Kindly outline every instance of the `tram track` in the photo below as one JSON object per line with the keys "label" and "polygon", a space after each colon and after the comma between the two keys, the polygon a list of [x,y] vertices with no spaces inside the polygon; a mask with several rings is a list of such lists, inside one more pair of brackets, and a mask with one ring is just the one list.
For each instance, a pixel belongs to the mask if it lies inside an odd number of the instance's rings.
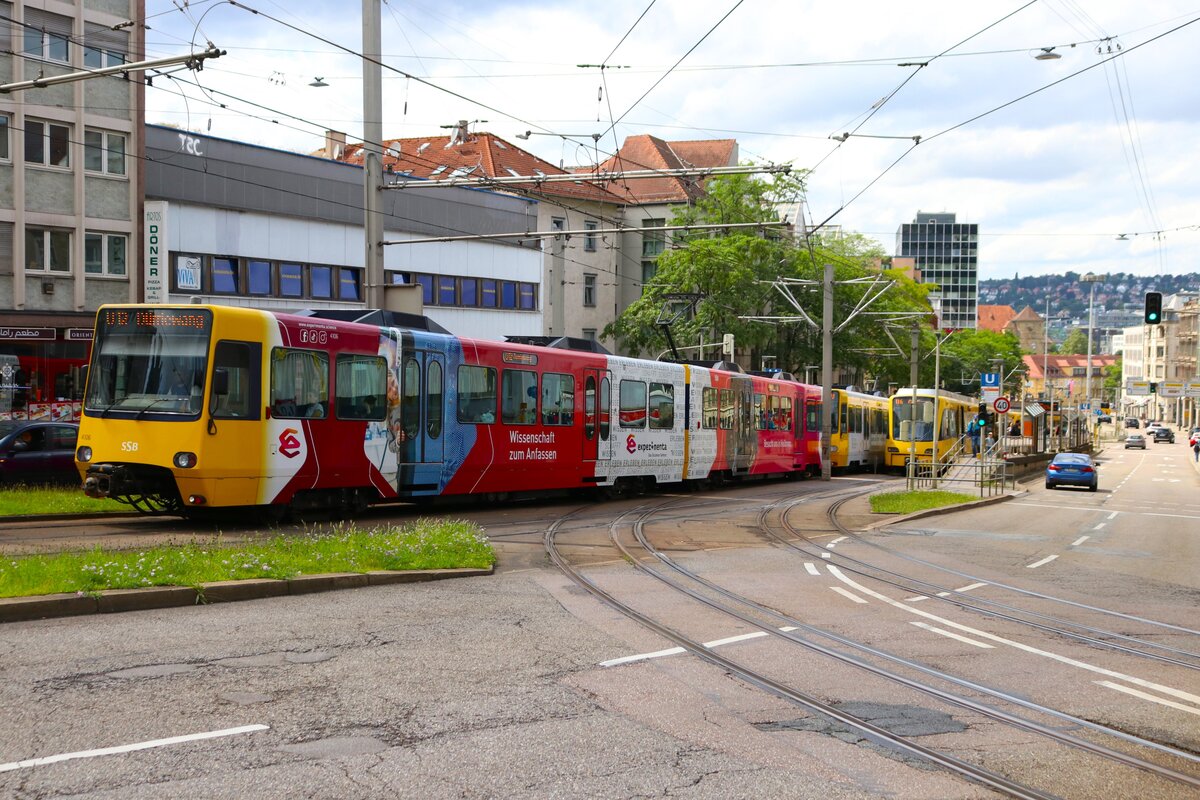
{"label": "tram track", "polygon": [[[645,529],[648,519],[669,503],[664,503],[636,512],[638,518],[630,524],[639,547],[669,571],[724,599],[720,602],[646,564],[640,555],[622,543],[615,530],[625,515],[610,523],[610,540],[629,563],[671,588],[725,615],[774,636],[953,705],[1126,766],[1193,788],[1200,788],[1200,778],[1014,714],[914,679],[803,637],[799,631],[918,672],[925,676],[1088,730],[1158,752],[1167,757],[1193,763],[1200,762],[1194,754],[1020,698],[1006,692],[962,679],[808,624],[717,585],[681,566],[651,543]],[[602,600],[703,659],[727,669],[759,687],[877,737],[879,733],[865,720],[845,718],[844,712],[830,714],[828,704],[792,687],[782,686],[742,665],[736,665],[699,643],[614,598],[567,563],[555,544],[560,521],[546,531],[545,542],[553,560],[568,576]],[[957,759],[949,762],[922,751],[914,751],[889,734],[884,740],[973,780],[977,780],[1013,796],[1047,796],[1039,791],[1002,777],[1002,783],[993,782],[993,773],[973,765],[964,771]],[[753,615],[729,606],[730,602],[750,610]],[[851,498],[834,499],[835,507]]]}
{"label": "tram track", "polygon": [[[837,552],[831,552],[789,521],[789,512],[806,501],[802,498],[779,508],[766,507],[760,515],[759,523],[764,535],[780,545],[811,558],[837,562],[841,569],[907,592],[946,602],[959,608],[1081,642],[1090,646],[1169,664],[1191,670],[1200,670],[1200,653],[1182,649],[1040,612],[1016,607],[1000,601],[977,597],[922,579],[910,576]],[[891,555],[904,556],[874,543],[845,527],[837,517],[837,511],[849,498],[833,502],[826,516],[835,531],[859,543],[870,545]],[[795,540],[777,534],[765,518],[774,510],[780,510],[780,524],[789,535],[805,542],[809,548],[820,550],[816,553],[797,545]],[[986,578],[950,569],[954,574],[972,581],[1005,588],[1009,587]],[[1088,610],[1129,618],[1121,613],[1085,605]],[[1146,624],[1174,628],[1171,624],[1137,618]],[[1031,593],[1044,600],[1054,601],[1059,599],[1040,593]],[[1174,654],[1180,658],[1140,649],[1131,645]],[[919,559],[910,559],[931,567],[937,566]],[[1079,607],[1074,601],[1063,601]],[[824,534],[830,531],[809,531]],[[1077,633],[1069,627],[1086,633]]]}

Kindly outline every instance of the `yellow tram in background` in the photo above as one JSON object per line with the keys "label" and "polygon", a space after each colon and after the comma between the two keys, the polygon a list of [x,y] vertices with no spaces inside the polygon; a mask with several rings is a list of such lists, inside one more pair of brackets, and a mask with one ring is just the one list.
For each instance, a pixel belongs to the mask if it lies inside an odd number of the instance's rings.
{"label": "yellow tram in background", "polygon": [[834,409],[831,420],[830,461],[832,468],[866,468],[877,469],[884,465],[884,453],[888,432],[888,399],[845,389],[833,389],[832,396]]}
{"label": "yellow tram in background", "polygon": [[972,398],[950,392],[919,388],[903,388],[889,399],[889,422],[885,464],[891,468],[904,468],[909,458],[914,457],[920,461],[931,461],[936,451],[939,462],[963,434],[967,433],[967,424],[978,409],[978,402]]}

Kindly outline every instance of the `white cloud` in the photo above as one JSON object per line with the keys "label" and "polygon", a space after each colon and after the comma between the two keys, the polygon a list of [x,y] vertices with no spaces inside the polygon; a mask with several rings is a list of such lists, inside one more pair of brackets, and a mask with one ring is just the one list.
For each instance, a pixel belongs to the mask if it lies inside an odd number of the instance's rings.
{"label": "white cloud", "polygon": [[[981,226],[981,275],[991,277],[1093,268],[1152,273],[1193,271],[1199,233],[1184,231],[1115,242],[1115,234],[1200,225],[1195,185],[1200,87],[1195,80],[1200,22],[1139,47],[1190,18],[1166,0],[1130,4],[1111,0],[1083,5],[1065,0],[1045,0],[1017,13],[917,72],[860,130],[861,134],[924,138],[921,144],[832,221],[876,236],[890,251],[896,228],[920,210],[949,210]],[[895,90],[916,67],[896,67],[897,60],[927,60],[1007,14],[993,5],[936,0],[909,7],[885,2],[808,2],[743,3],[616,128],[618,137],[647,132],[669,139],[737,137],[744,157],[818,167],[809,184],[812,216],[823,220],[856,195],[912,144],[909,140],[853,137],[836,151],[829,135],[855,129],[876,102]],[[733,6],[733,0],[658,0],[609,61],[632,68],[606,70],[607,95],[598,100],[601,74],[574,65],[601,62],[647,6],[643,0],[619,0],[611,3],[384,3],[382,14],[385,62],[490,106],[490,110],[385,71],[385,136],[418,136],[460,119],[487,119],[480,127],[509,138],[529,128],[586,135],[609,128],[609,110],[620,116]],[[204,96],[191,88],[185,105],[162,78],[147,92],[148,120],[187,126],[221,136],[305,152],[318,148],[326,126],[361,134],[361,62],[312,38],[229,5],[191,5],[193,21],[209,8],[196,37],[230,51],[191,79],[227,95]],[[248,1],[249,5],[356,51],[362,49],[359,3]],[[149,0],[148,51],[154,56],[180,52],[197,32],[169,0]],[[937,133],[1096,63],[1117,43],[1125,55],[1112,65],[1093,69],[942,136]],[[584,161],[583,151],[554,137],[533,137],[522,145],[554,163]],[[707,70],[702,66],[859,61],[854,65]],[[1130,133],[1158,216],[1151,217],[1133,163]],[[1039,62],[1031,56],[1050,45],[1064,58]],[[318,89],[307,86],[318,75],[331,86]],[[612,133],[600,145],[613,149]]]}

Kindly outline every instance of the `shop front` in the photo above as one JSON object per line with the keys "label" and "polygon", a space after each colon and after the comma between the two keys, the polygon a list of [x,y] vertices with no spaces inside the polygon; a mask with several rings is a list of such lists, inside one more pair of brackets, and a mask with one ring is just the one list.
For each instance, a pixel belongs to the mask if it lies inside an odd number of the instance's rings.
{"label": "shop front", "polygon": [[84,386],[85,367],[90,357],[94,319],[92,314],[0,314],[0,420],[10,419],[61,420],[75,421],[79,419]]}

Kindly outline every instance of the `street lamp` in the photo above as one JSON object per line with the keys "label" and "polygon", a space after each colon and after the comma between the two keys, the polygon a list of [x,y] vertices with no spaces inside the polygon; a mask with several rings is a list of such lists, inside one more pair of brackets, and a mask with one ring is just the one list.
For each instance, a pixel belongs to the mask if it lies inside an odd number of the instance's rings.
{"label": "street lamp", "polygon": [[1092,377],[1092,364],[1095,284],[1106,281],[1106,276],[1096,275],[1092,273],[1088,273],[1079,280],[1090,284],[1087,357],[1085,383],[1085,399],[1088,404],[1089,420],[1094,413],[1092,409],[1091,383]]}

